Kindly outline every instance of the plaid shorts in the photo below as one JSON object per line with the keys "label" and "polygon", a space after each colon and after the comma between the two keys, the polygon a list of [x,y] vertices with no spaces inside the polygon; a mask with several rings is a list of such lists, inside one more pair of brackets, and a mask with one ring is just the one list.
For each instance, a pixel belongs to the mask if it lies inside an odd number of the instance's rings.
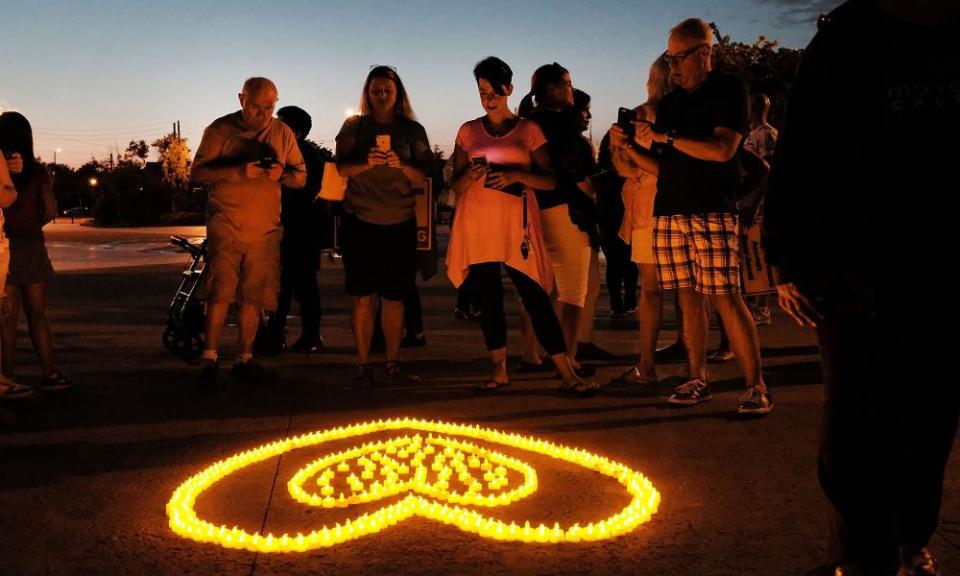
{"label": "plaid shorts", "polygon": [[740,290],[739,255],[739,241],[736,217],[731,214],[712,213],[703,215],[687,215],[659,216],[655,218],[653,245],[661,289],[666,290],[690,287],[703,294],[737,294]]}

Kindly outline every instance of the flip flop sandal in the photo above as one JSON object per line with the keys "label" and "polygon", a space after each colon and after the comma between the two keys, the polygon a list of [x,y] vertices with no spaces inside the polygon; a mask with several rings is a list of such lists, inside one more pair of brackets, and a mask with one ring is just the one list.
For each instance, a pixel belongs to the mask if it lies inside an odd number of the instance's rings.
{"label": "flip flop sandal", "polygon": [[717,350],[707,356],[708,362],[715,363],[726,362],[730,361],[734,359],[734,355],[732,351],[722,350]]}
{"label": "flip flop sandal", "polygon": [[481,382],[476,385],[476,389],[482,391],[486,392],[490,391],[494,391],[500,388],[504,388],[510,386],[510,382],[499,382],[492,378],[488,379],[488,380]]}
{"label": "flip flop sandal", "polygon": [[32,387],[15,382],[16,381],[8,380],[0,384],[0,399],[13,400],[21,399],[33,395],[34,391]]}
{"label": "flip flop sandal", "polygon": [[[588,378],[594,376],[596,373],[596,366],[589,364],[584,364],[574,370],[574,373],[581,378]],[[561,378],[560,372],[556,372],[556,377]]]}
{"label": "flip flop sandal", "polygon": [[572,391],[580,397],[587,397],[592,396],[599,392],[601,388],[599,383],[591,381],[587,381],[576,384],[572,387]]}

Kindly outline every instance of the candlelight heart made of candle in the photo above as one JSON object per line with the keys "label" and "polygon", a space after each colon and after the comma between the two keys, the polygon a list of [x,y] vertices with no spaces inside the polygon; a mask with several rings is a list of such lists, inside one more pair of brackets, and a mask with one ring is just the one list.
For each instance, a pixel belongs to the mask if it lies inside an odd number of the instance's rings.
{"label": "candlelight heart made of candle", "polygon": [[[570,543],[601,540],[629,533],[656,513],[661,495],[642,474],[605,457],[535,438],[468,425],[403,418],[355,424],[278,440],[221,460],[187,479],[175,490],[166,507],[170,527],[176,534],[196,541],[261,552],[299,552],[331,546],[373,534],[413,516],[425,517],[495,540],[537,543]],[[401,429],[415,433],[367,443],[321,457],[299,469],[287,483],[288,492],[297,503],[324,508],[343,508],[407,493],[398,501],[335,526],[293,535],[251,533],[237,527],[217,526],[198,517],[194,506],[199,496],[216,483],[238,470],[287,452],[328,442]],[[631,496],[630,503],[618,513],[596,523],[561,527],[560,522],[532,527],[528,521],[520,525],[487,517],[465,506],[486,508],[505,506],[537,491],[537,473],[531,466],[514,457],[481,446],[466,439],[481,441],[536,453],[584,467],[617,480]],[[361,470],[362,482],[351,470]]]}

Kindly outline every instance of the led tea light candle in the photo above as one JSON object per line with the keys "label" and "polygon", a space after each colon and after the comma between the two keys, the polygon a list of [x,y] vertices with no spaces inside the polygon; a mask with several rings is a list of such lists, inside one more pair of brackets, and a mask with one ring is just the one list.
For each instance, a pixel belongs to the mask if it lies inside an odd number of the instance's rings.
{"label": "led tea light candle", "polygon": [[[278,440],[220,460],[187,479],[175,490],[167,505],[168,524],[175,533],[193,540],[264,553],[299,552],[333,546],[382,531],[413,516],[429,518],[472,533],[500,541],[561,544],[609,539],[632,531],[656,513],[661,496],[643,475],[620,463],[583,450],[557,445],[545,440],[468,425],[402,418],[355,424]],[[325,456],[298,470],[287,483],[291,498],[308,506],[343,508],[400,494],[399,500],[341,524],[295,535],[250,533],[238,527],[216,526],[196,516],[195,503],[204,492],[234,472],[294,450],[338,440],[367,437],[374,433],[413,430],[417,435],[364,442],[357,447]],[[535,492],[538,485],[536,471],[520,459],[478,446],[475,441],[532,452],[580,466],[618,481],[630,496],[629,504],[613,516],[583,527],[575,523],[566,528],[558,521],[533,527],[525,520],[523,527],[484,516],[486,508],[506,506]],[[348,460],[363,468],[361,478],[372,480],[377,470],[382,476],[366,488],[353,472],[345,480],[352,493],[333,498],[335,472],[350,472]],[[436,470],[422,466],[425,456],[436,453],[451,463]],[[489,489],[497,494],[483,494],[483,484],[463,472],[480,467]],[[454,470],[467,491],[452,490],[449,481]],[[514,474],[520,484],[505,492],[510,474]],[[308,481],[315,478],[308,486],[319,486],[319,493],[307,492]],[[379,471],[373,460],[382,461]],[[478,507],[478,511],[463,506]]]}

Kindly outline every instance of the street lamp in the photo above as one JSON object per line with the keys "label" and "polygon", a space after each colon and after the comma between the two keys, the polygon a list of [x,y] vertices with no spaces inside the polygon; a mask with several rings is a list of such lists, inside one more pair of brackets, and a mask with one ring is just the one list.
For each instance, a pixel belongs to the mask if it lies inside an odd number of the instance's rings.
{"label": "street lamp", "polygon": [[[98,184],[98,179],[95,177],[90,177],[88,181],[91,191],[91,196]],[[78,200],[80,214],[84,212],[82,194],[80,194]],[[71,216],[71,222],[73,222],[73,214],[77,211],[72,211]]]}
{"label": "street lamp", "polygon": [[[55,196],[56,194],[55,182],[57,169],[57,155],[61,150],[61,148],[54,148],[54,157],[53,164],[51,172],[51,190],[53,190]],[[56,212],[54,215],[54,221],[56,221]]]}

